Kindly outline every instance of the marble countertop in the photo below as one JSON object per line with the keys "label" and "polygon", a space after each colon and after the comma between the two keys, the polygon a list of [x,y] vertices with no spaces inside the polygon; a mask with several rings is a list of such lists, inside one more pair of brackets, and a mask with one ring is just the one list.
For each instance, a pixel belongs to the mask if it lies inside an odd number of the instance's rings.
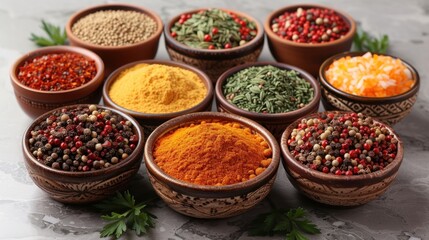
{"label": "marble countertop", "polygon": [[[281,207],[292,207],[303,206],[309,213],[309,217],[321,228],[322,233],[310,239],[389,239],[408,240],[429,239],[429,132],[427,127],[429,123],[429,0],[391,1],[387,0],[339,1],[312,1],[340,9],[352,15],[365,30],[375,33],[384,33],[390,36],[391,43],[390,54],[401,57],[411,63],[419,72],[421,79],[421,86],[418,100],[409,116],[394,127],[405,144],[405,157],[396,180],[387,192],[377,199],[363,206],[352,208],[335,208],[318,204],[302,196],[295,190],[287,179],[284,171],[281,166],[274,187],[268,199]],[[15,99],[9,79],[9,69],[14,60],[22,54],[36,48],[28,39],[31,32],[42,33],[39,27],[41,18],[58,25],[64,25],[70,15],[84,7],[107,2],[98,0],[84,1],[50,0],[29,1],[21,0],[2,0],[0,6],[0,107],[2,114],[0,129],[0,147],[1,151],[0,164],[0,239],[98,239],[103,222],[90,206],[79,207],[61,204],[52,200],[31,181],[25,168],[20,145],[22,134],[32,121],[19,107]],[[266,199],[264,202],[246,214],[237,217],[221,220],[200,220],[183,216],[171,210],[159,200],[151,211],[157,216],[156,227],[144,239],[180,239],[184,240],[203,239],[221,240],[234,239],[269,239],[249,237],[243,228],[247,220],[252,218],[257,214],[271,209]],[[234,9],[250,14],[262,22],[270,12],[278,8],[298,1],[205,0],[161,0],[157,1],[143,0],[136,1],[127,0],[127,2],[144,6],[158,12],[164,21],[183,11],[201,7],[222,7]],[[138,176],[132,181],[131,190],[143,192],[152,191],[142,165]],[[156,59],[168,59],[162,38]],[[274,60],[266,45],[259,60]],[[136,238],[133,233],[125,238]]]}

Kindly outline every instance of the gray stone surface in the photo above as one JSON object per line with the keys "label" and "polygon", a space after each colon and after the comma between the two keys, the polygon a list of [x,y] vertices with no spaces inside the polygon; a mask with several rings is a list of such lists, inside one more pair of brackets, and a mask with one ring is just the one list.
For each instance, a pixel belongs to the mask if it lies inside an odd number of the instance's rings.
{"label": "gray stone surface", "polygon": [[[322,228],[322,233],[310,239],[393,239],[404,240],[429,239],[429,152],[428,116],[429,112],[429,1],[425,0],[400,1],[378,0],[352,1],[326,1],[316,1],[351,13],[363,28],[371,32],[388,34],[391,39],[391,54],[404,58],[418,69],[422,82],[417,103],[409,116],[394,127],[405,143],[405,158],[395,182],[383,196],[361,207],[349,208],[334,208],[321,205],[311,201],[300,195],[290,184],[281,167],[269,200],[278,206],[287,207],[303,206],[309,211],[309,217]],[[39,25],[41,19],[58,24],[65,24],[69,16],[76,11],[91,5],[115,1],[82,1],[50,0],[29,1],[19,0],[1,0],[0,5],[0,107],[1,111],[0,138],[0,239],[97,239],[103,222],[90,206],[80,207],[64,205],[49,199],[45,193],[35,186],[29,177],[24,166],[20,143],[23,131],[31,123],[31,119],[25,115],[17,105],[9,79],[9,69],[14,60],[22,54],[36,48],[28,39],[31,32],[40,33]],[[223,220],[201,220],[189,218],[176,213],[159,201],[152,211],[157,216],[156,227],[145,239],[182,239],[186,240],[201,239],[223,240],[230,239],[269,239],[248,237],[244,227],[246,222],[258,213],[269,210],[270,206],[267,200],[248,213],[237,217]],[[127,2],[142,5],[159,13],[164,21],[183,11],[199,7],[225,7],[246,12],[263,22],[268,14],[275,9],[299,1],[206,0],[164,0],[152,1],[148,0],[132,1]],[[141,194],[152,191],[143,165],[138,176],[134,179],[131,188]],[[156,59],[168,59],[162,39]],[[266,45],[260,60],[273,60]],[[137,238],[130,234],[125,238]]]}

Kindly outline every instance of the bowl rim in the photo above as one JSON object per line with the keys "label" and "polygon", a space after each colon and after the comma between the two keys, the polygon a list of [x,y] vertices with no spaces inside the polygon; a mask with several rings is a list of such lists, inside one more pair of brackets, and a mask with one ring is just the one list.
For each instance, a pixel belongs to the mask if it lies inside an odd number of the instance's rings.
{"label": "bowl rim", "polygon": [[[354,36],[356,31],[356,24],[352,16],[344,12],[328,6],[317,4],[295,4],[291,5],[288,5],[272,12],[268,16],[265,21],[264,26],[267,36],[272,39],[283,43],[297,47],[311,48],[332,46],[346,41]],[[271,22],[274,18],[279,16],[285,12],[290,12],[293,10],[299,8],[307,9],[310,8],[315,8],[326,9],[331,10],[338,14],[348,24],[350,28],[348,32],[340,38],[333,41],[321,43],[314,44],[306,43],[300,43],[285,39],[280,37],[272,31],[271,26]]]}
{"label": "bowl rim", "polygon": [[[218,79],[216,83],[215,90],[216,98],[220,103],[219,105],[223,106],[229,110],[239,114],[245,117],[255,119],[264,119],[268,118],[275,119],[283,119],[301,114],[309,111],[319,105],[320,100],[321,96],[321,89],[319,84],[317,80],[310,74],[306,71],[300,68],[290,65],[283,63],[277,62],[261,61],[263,62],[258,62],[243,64],[232,68],[223,73]],[[225,97],[222,90],[223,85],[230,76],[244,69],[252,67],[265,66],[269,66],[269,65],[283,69],[289,70],[293,70],[299,73],[302,78],[311,84],[314,92],[313,99],[307,104],[303,107],[292,111],[281,113],[267,113],[267,114],[248,111],[244,110],[229,102]]]}
{"label": "bowl rim", "polygon": [[[196,111],[200,109],[204,106],[208,104],[212,101],[214,89],[210,78],[202,71],[197,68],[180,62],[176,62],[167,60],[141,60],[126,64],[117,69],[112,73],[109,76],[104,83],[103,90],[102,88],[103,101],[107,102],[111,106],[121,111],[137,118],[145,119],[158,118],[171,118],[184,115],[184,114]],[[128,109],[117,104],[110,98],[108,91],[111,85],[116,79],[119,74],[123,71],[139,64],[158,64],[168,66],[178,67],[183,69],[188,70],[196,74],[204,84],[206,88],[207,92],[203,100],[197,104],[190,108],[183,110],[175,112],[167,113],[145,113],[132,110]]]}
{"label": "bowl rim", "polygon": [[[36,49],[25,54],[20,57],[15,61],[11,67],[9,72],[10,78],[14,84],[20,88],[30,92],[39,93],[37,94],[57,95],[75,92],[85,88],[90,85],[93,84],[99,80],[103,80],[104,75],[105,67],[103,60],[95,53],[87,49],[79,47],[73,46],[50,46]],[[78,87],[65,90],[53,91],[45,91],[32,88],[25,85],[18,79],[17,73],[19,69],[24,63],[26,61],[34,59],[34,58],[50,54],[61,54],[63,53],[73,53],[94,61],[97,71],[95,76],[91,80],[84,84]]]}
{"label": "bowl rim", "polygon": [[[75,104],[57,108],[49,111],[36,118],[27,128],[24,133],[22,139],[22,147],[24,154],[24,158],[31,162],[48,174],[52,174],[59,175],[64,177],[81,178],[97,176],[108,176],[109,173],[115,172],[119,170],[127,165],[131,164],[136,161],[139,154],[140,154],[144,147],[145,142],[143,129],[133,117],[116,109],[96,104]],[[98,170],[83,172],[77,172],[67,171],[55,169],[44,164],[34,158],[29,148],[28,141],[28,137],[31,133],[31,130],[39,123],[45,120],[47,116],[51,114],[56,111],[61,111],[61,109],[66,108],[67,109],[76,108],[80,106],[85,106],[89,107],[91,105],[95,105],[99,109],[109,110],[125,118],[133,124],[136,133],[139,137],[139,141],[134,151],[129,155],[127,159],[116,164],[110,167]]]}
{"label": "bowl rim", "polygon": [[[218,7],[209,7],[205,8],[199,8],[183,12],[173,17],[169,20],[167,25],[164,30],[164,36],[166,41],[172,44],[181,51],[191,51],[195,53],[201,53],[213,55],[218,55],[225,54],[237,51],[243,52],[252,50],[255,44],[258,44],[262,40],[263,42],[264,36],[264,30],[263,26],[257,19],[252,16],[242,12],[224,8]],[[247,43],[241,46],[234,47],[229,49],[202,49],[189,46],[182,43],[173,38],[170,33],[170,29],[179,18],[183,14],[191,14],[196,13],[203,10],[208,10],[211,9],[219,9],[226,12],[230,12],[242,17],[244,17],[250,21],[256,24],[257,33],[255,37]]]}
{"label": "bowl rim", "polygon": [[[65,29],[68,38],[76,42],[80,45],[86,48],[92,49],[96,51],[105,50],[121,50],[130,48],[141,45],[159,38],[163,31],[164,26],[161,17],[155,12],[151,10],[137,5],[125,3],[108,3],[104,4],[100,4],[88,7],[80,10],[74,13],[69,19],[66,24]],[[109,10],[123,10],[124,7],[126,10],[133,11],[145,14],[155,21],[157,29],[150,37],[142,41],[127,45],[115,46],[106,46],[94,44],[86,41],[82,40],[73,33],[72,28],[75,23],[83,17],[98,11]],[[82,16],[78,18],[79,15],[83,15]]]}
{"label": "bowl rim", "polygon": [[[278,144],[273,135],[261,125],[254,121],[238,115],[216,112],[200,112],[196,113],[190,113],[170,120],[162,124],[154,130],[147,140],[144,151],[145,164],[148,172],[160,181],[177,189],[188,189],[194,191],[224,193],[228,193],[236,191],[240,191],[260,185],[276,176],[278,167],[280,162],[280,149]],[[254,178],[243,182],[227,185],[218,186],[208,185],[200,185],[180,180],[171,176],[166,173],[154,162],[153,151],[154,146],[157,139],[170,131],[192,122],[208,119],[224,120],[232,122],[236,122],[250,128],[255,131],[268,142],[273,152],[271,164],[259,175]]]}
{"label": "bowl rim", "polygon": [[387,97],[368,97],[351,94],[336,88],[326,80],[326,71],[330,66],[333,62],[343,57],[347,57],[348,56],[352,57],[361,56],[368,52],[359,51],[361,52],[345,52],[334,55],[324,61],[320,67],[318,76],[321,86],[329,91],[334,93],[339,96],[361,102],[372,103],[386,102],[387,103],[400,101],[409,98],[418,92],[420,85],[420,77],[416,69],[409,63],[401,58],[389,54],[385,54],[375,53],[369,52],[373,55],[386,56],[391,57],[395,59],[399,59],[411,73],[415,82],[411,88],[405,92],[398,95],[391,96]]}
{"label": "bowl rim", "polygon": [[398,140],[397,151],[395,159],[380,171],[372,172],[367,174],[347,176],[342,174],[341,176],[329,173],[327,174],[310,168],[294,159],[287,146],[287,141],[293,129],[300,123],[302,119],[307,119],[312,117],[319,116],[324,113],[326,114],[331,113],[337,114],[354,113],[350,111],[326,111],[324,112],[320,112],[307,115],[298,119],[289,125],[283,133],[279,143],[282,153],[282,162],[285,169],[289,169],[289,165],[301,172],[305,172],[305,175],[300,176],[304,178],[308,178],[313,181],[325,182],[331,184],[344,184],[350,182],[369,181],[375,183],[395,173],[399,168],[403,160],[404,151],[402,141],[390,125],[385,124],[376,118],[372,117],[374,122],[386,127],[390,133]]}

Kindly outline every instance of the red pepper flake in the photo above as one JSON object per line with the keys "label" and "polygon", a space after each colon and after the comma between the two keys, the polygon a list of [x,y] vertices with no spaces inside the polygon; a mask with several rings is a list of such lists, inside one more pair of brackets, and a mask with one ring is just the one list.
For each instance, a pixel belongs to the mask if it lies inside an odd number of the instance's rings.
{"label": "red pepper flake", "polygon": [[314,8],[306,9],[299,8],[294,12],[285,12],[278,17],[273,19],[271,24],[271,30],[279,36],[285,39],[300,43],[321,43],[334,41],[344,36],[348,32],[350,27],[340,15],[329,9]]}
{"label": "red pepper flake", "polygon": [[26,61],[19,69],[18,78],[21,83],[33,89],[45,91],[59,91],[71,89],[81,86],[85,84],[94,78],[97,72],[95,61],[90,60],[79,54],[73,53],[62,53],[58,54],[49,54],[38,57],[30,61]]}

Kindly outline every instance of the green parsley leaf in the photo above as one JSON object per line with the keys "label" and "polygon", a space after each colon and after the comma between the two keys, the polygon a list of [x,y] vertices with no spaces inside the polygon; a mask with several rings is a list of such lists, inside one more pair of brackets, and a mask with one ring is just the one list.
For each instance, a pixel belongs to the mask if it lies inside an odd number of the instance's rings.
{"label": "green parsley leaf", "polygon": [[117,238],[121,237],[123,233],[130,229],[134,230],[138,236],[146,234],[150,228],[154,228],[155,224],[153,220],[157,217],[146,211],[146,202],[143,202],[136,205],[134,196],[127,191],[122,194],[118,193],[113,197],[95,205],[95,207],[99,209],[103,212],[110,212],[110,214],[101,216],[103,220],[108,221],[100,233],[100,237],[104,237],[113,236]]}
{"label": "green parsley leaf", "polygon": [[320,233],[320,229],[318,229],[316,225],[310,222],[309,220],[305,219],[303,220],[296,220],[295,222],[300,229],[305,232],[311,234],[316,234]]}
{"label": "green parsley leaf", "polygon": [[271,212],[258,215],[252,222],[249,227],[249,235],[258,236],[286,235],[286,239],[297,240],[308,240],[302,233],[303,232],[309,234],[316,234],[320,233],[320,229],[317,228],[317,226],[305,218],[305,210],[299,207],[295,209],[275,209]]}
{"label": "green parsley leaf", "polygon": [[61,30],[61,28],[50,23],[46,22],[42,19],[42,25],[41,27],[48,36],[48,38],[36,35],[32,32],[30,40],[36,43],[36,45],[41,46],[43,46],[66,45],[67,36],[65,30]]}
{"label": "green parsley leaf", "polygon": [[134,196],[133,196],[127,191],[122,194],[118,192],[115,196],[111,197],[111,198],[94,205],[96,208],[104,212],[114,212],[123,211],[126,209],[134,208],[135,202]]}
{"label": "green parsley leaf", "polygon": [[111,222],[105,225],[100,233],[100,237],[103,237],[114,236],[117,238],[119,238],[127,229],[126,223],[122,219],[118,219],[116,220]]}
{"label": "green parsley leaf", "polygon": [[289,233],[287,234],[286,239],[289,240],[308,240],[303,234],[298,231],[294,229],[295,230],[293,230]]}
{"label": "green parsley leaf", "polygon": [[389,45],[389,37],[386,35],[382,35],[381,38],[372,37],[368,32],[362,30],[358,30],[355,35],[353,41],[354,45],[354,49],[358,51],[369,51],[375,53],[382,53],[382,54],[387,52]]}

